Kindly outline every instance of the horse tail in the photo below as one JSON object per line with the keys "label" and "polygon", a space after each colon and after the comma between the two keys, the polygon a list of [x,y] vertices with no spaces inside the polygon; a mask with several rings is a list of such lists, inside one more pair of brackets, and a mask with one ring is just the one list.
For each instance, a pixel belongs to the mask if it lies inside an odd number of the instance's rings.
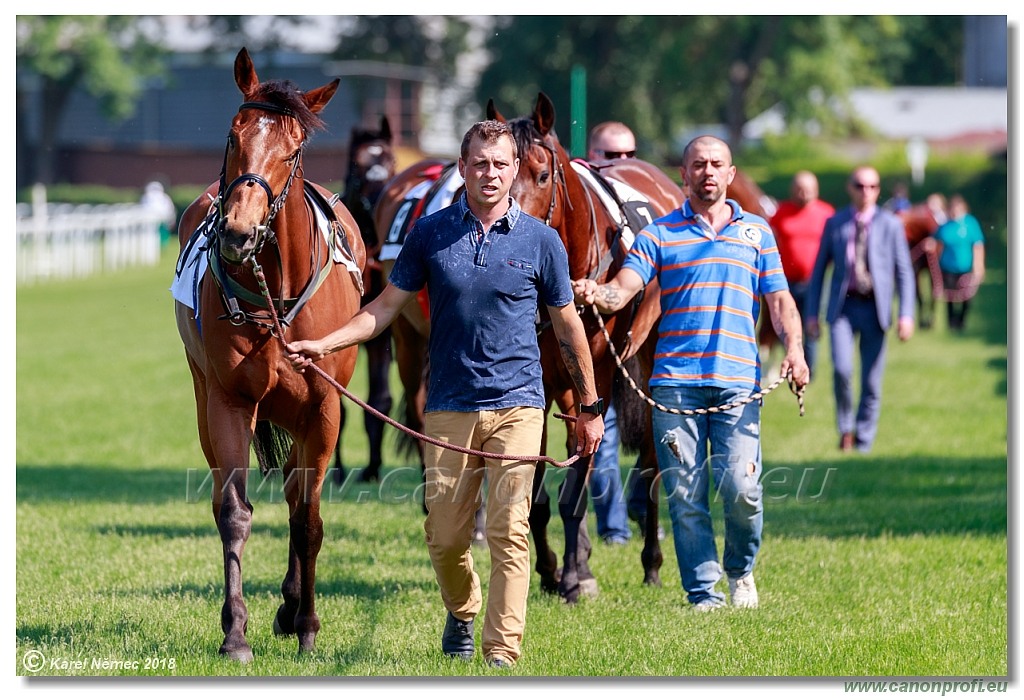
{"label": "horse tail", "polygon": [[[413,436],[406,431],[400,429],[396,431],[395,444],[395,449],[399,456],[405,458],[411,458],[419,455],[419,441]],[[406,415],[406,426],[410,425],[410,408],[407,395],[404,392],[399,402],[399,415]]]}
{"label": "horse tail", "polygon": [[[646,422],[650,420],[647,404],[629,385],[620,373],[616,373],[613,383],[612,399],[615,405],[621,445],[627,454],[634,455],[639,453],[645,432]],[[636,378],[641,376],[641,365],[636,355],[625,361],[624,368],[629,372],[630,376]]]}
{"label": "horse tail", "polygon": [[256,423],[253,441],[253,447],[262,476],[266,475],[273,470],[280,470],[288,458],[292,448],[292,440],[289,434],[282,428],[265,420],[261,420]]}

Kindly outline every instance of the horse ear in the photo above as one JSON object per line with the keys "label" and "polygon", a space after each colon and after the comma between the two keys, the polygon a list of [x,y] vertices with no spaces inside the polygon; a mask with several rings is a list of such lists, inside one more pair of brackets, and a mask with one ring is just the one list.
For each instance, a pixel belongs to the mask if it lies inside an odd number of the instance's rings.
{"label": "horse ear", "polygon": [[323,109],[335,94],[340,83],[340,78],[335,78],[332,82],[324,86],[303,93],[302,98],[305,103],[312,113],[317,114]]}
{"label": "horse ear", "polygon": [[554,126],[555,118],[555,113],[554,104],[545,93],[540,92],[534,109],[533,120],[535,125],[540,133],[546,136]]}
{"label": "horse ear", "polygon": [[486,108],[486,115],[488,120],[495,120],[501,122],[505,122],[507,121],[503,115],[497,110],[492,97],[488,101]]}
{"label": "horse ear", "polygon": [[386,116],[382,116],[380,126],[380,136],[381,140],[389,141],[390,142],[392,138],[392,135],[389,122]]}
{"label": "horse ear", "polygon": [[258,87],[260,82],[247,49],[244,46],[237,55],[234,64],[234,72],[236,84],[238,86],[244,97],[248,98]]}

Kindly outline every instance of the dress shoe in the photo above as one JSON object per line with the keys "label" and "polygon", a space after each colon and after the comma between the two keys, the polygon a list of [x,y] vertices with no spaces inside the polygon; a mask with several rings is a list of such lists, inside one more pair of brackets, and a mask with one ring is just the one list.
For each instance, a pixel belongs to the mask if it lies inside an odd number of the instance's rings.
{"label": "dress shoe", "polygon": [[467,660],[471,659],[474,654],[473,620],[463,621],[458,619],[449,610],[442,638],[442,651],[447,656]]}
{"label": "dress shoe", "polygon": [[850,432],[847,432],[842,434],[839,447],[843,452],[848,452],[853,450],[855,445],[855,438],[854,434]]}

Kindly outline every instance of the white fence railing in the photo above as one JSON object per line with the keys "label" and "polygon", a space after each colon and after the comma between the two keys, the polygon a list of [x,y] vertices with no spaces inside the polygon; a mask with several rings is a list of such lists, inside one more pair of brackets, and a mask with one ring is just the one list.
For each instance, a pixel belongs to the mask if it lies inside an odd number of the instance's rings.
{"label": "white fence railing", "polygon": [[53,279],[87,276],[137,266],[157,264],[161,257],[160,216],[150,209],[137,204],[103,205],[98,206],[55,204],[37,200],[34,205],[17,204],[17,282],[21,284]]}

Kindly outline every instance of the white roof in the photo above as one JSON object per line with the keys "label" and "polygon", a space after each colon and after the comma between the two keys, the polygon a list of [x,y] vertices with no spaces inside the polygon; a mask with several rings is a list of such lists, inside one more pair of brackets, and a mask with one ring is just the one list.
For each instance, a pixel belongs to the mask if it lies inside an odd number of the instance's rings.
{"label": "white roof", "polygon": [[[894,87],[881,89],[871,88],[859,88],[852,90],[849,96],[850,105],[857,117],[869,125],[882,137],[894,139],[922,138],[926,140],[944,140],[972,133],[1007,132],[1007,88],[951,87]],[[756,139],[770,133],[781,133],[784,126],[781,107],[775,106],[751,120],[744,127],[745,138]]]}

